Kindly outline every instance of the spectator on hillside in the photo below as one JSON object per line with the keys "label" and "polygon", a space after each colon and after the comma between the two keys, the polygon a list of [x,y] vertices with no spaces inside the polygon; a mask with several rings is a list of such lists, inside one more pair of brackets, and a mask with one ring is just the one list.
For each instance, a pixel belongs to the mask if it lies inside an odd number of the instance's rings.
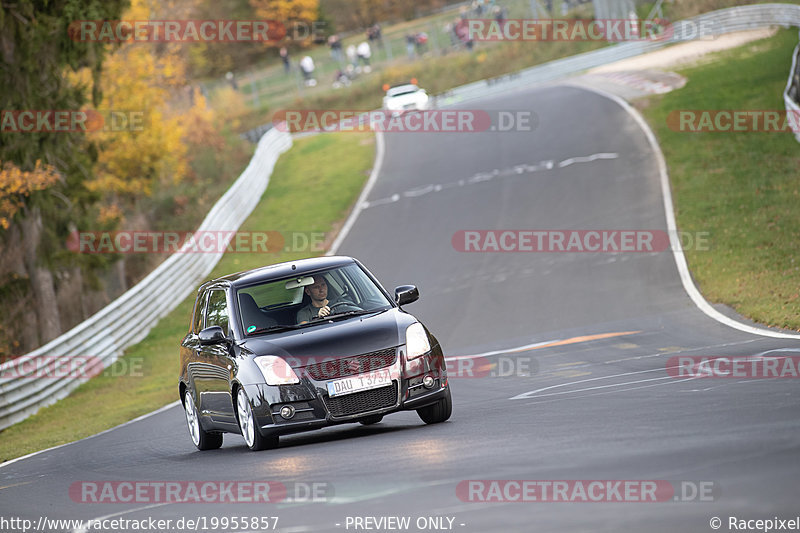
{"label": "spectator on hillside", "polygon": [[225,76],[226,79],[234,90],[238,91],[238,85],[237,81],[233,72],[228,71]]}
{"label": "spectator on hillside", "polygon": [[279,54],[284,67],[284,73],[288,73],[290,69],[290,63],[288,51],[286,47],[281,47]]}
{"label": "spectator on hillside", "polygon": [[[336,89],[349,86],[352,83],[347,73],[340,68],[337,71],[335,75],[333,84],[333,88]],[[350,65],[347,66],[350,67]]]}
{"label": "spectator on hillside", "polygon": [[420,57],[424,55],[427,49],[428,36],[426,32],[418,32],[415,36],[415,42],[416,52]]}
{"label": "spectator on hillside", "polygon": [[407,54],[409,59],[414,59],[415,53],[416,38],[414,34],[408,33],[405,37]]}
{"label": "spectator on hillside", "polygon": [[338,63],[341,63],[343,59],[342,48],[342,44],[340,39],[338,35],[334,34],[329,37],[327,42],[330,49],[332,59]]}
{"label": "spectator on hillside", "polygon": [[473,41],[470,37],[470,33],[468,24],[466,19],[461,19],[454,25],[454,30],[459,39],[465,46],[469,50],[471,50],[473,46]]}
{"label": "spectator on hillside", "polygon": [[366,41],[362,41],[357,48],[357,54],[360,61],[364,63],[363,71],[367,73],[371,71],[370,61],[371,55],[371,49],[369,43]]}
{"label": "spectator on hillside", "polygon": [[358,66],[358,58],[356,49],[356,45],[350,44],[346,49],[346,55],[349,63],[355,70]]}
{"label": "spectator on hillside", "polygon": [[383,47],[381,26],[377,23],[376,23],[367,29],[367,37],[369,42],[377,44],[379,47]]}
{"label": "spectator on hillside", "polygon": [[316,85],[316,80],[314,79],[313,74],[315,67],[313,60],[310,56],[307,55],[302,58],[299,65],[304,78],[305,84],[307,86],[312,86],[312,87]]}
{"label": "spectator on hillside", "polygon": [[498,23],[502,24],[506,17],[505,16],[505,8],[498,5],[495,5],[492,10],[493,11],[493,15],[495,19]]}

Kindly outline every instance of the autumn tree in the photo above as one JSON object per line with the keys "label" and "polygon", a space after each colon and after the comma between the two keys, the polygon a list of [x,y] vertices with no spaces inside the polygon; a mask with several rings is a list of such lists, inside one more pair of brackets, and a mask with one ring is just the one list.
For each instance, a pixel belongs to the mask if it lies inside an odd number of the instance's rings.
{"label": "autumn tree", "polygon": [[317,19],[319,7],[319,0],[249,0],[254,9],[255,15],[261,19],[270,20],[275,20],[283,24],[288,28],[294,23],[311,23]]}
{"label": "autumn tree", "polygon": [[[103,196],[103,208],[101,222],[123,217],[126,210],[131,212],[138,197],[149,196],[160,181],[179,182],[186,174],[186,146],[180,141],[185,132],[180,115],[170,110],[168,104],[173,94],[185,85],[185,67],[179,43],[126,42],[110,51],[105,60],[102,73],[94,82],[102,91],[104,97],[100,114],[106,122],[103,127],[89,132],[87,137],[97,145],[97,159],[94,175],[86,181],[86,188]],[[132,0],[130,8],[125,12],[125,18],[131,20],[148,20],[153,16],[146,0]],[[108,127],[115,116],[119,117],[119,128]],[[83,72],[84,82],[90,83],[88,72]]]}
{"label": "autumn tree", "polygon": [[[91,175],[93,157],[84,135],[79,132],[65,133],[0,131],[0,159],[3,163],[3,181],[6,186],[0,192],[0,200],[8,209],[5,214],[8,226],[0,230],[5,255],[20,257],[15,269],[25,288],[13,297],[30,298],[29,308],[17,323],[17,335],[27,340],[24,344],[48,341],[61,333],[61,322],[55,302],[55,287],[51,267],[59,260],[58,249],[75,223],[88,215],[86,207],[92,205],[92,193],[84,187],[85,178]],[[100,43],[73,41],[67,31],[69,22],[79,20],[118,19],[124,5],[123,0],[53,0],[46,2],[27,0],[3,1],[0,5],[0,68],[4,81],[0,90],[0,109],[7,111],[36,110],[76,110],[88,102],[84,87],[74,85],[64,73],[86,68],[95,79],[99,78],[105,49]],[[34,181],[20,189],[15,183],[22,175]],[[96,104],[100,96],[99,89],[87,97]],[[7,250],[13,240],[24,250]],[[66,262],[77,260],[67,257]]]}
{"label": "autumn tree", "polygon": [[312,24],[320,18],[319,0],[249,0],[257,18],[267,20],[273,20],[283,25],[289,38],[299,39],[294,44],[302,46],[312,45],[316,31]]}
{"label": "autumn tree", "polygon": [[[186,46],[178,43],[108,43],[72,40],[69,25],[79,20],[132,20],[189,18],[192,5],[174,0],[159,1],[135,0],[128,10],[122,1],[94,0],[37,2],[22,0],[0,5],[0,67],[7,82],[0,89],[3,112],[27,110],[97,110],[105,122],[89,122],[89,131],[51,132],[26,132],[0,131],[0,239],[4,253],[0,254],[0,304],[7,310],[0,324],[0,361],[10,353],[26,352],[52,339],[87,315],[80,290],[72,291],[77,297],[68,317],[60,316],[57,302],[68,281],[80,289],[86,274],[90,285],[101,290],[96,275],[104,276],[110,264],[125,265],[113,255],[76,254],[65,247],[73,231],[113,229],[129,215],[147,220],[146,201],[155,189],[180,182],[189,172],[189,147],[195,141],[211,143],[217,150],[220,144],[210,125],[213,115],[201,94],[186,85]],[[136,113],[143,118],[141,124],[119,130],[107,127],[114,114],[129,118]]]}

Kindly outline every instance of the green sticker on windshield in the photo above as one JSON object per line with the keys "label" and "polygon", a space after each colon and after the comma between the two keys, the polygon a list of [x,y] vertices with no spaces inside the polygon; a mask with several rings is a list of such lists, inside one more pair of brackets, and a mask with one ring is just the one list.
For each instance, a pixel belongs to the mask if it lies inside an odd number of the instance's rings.
{"label": "green sticker on windshield", "polygon": [[256,330],[257,329],[255,325],[250,325],[247,329],[247,333],[250,333]]}

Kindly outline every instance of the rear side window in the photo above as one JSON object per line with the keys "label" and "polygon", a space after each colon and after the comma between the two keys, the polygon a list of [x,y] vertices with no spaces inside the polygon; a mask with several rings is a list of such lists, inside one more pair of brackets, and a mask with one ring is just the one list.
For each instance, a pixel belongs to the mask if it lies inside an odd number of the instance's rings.
{"label": "rear side window", "polygon": [[221,290],[213,290],[209,292],[208,303],[206,314],[205,327],[216,326],[220,326],[227,336],[229,332],[228,327],[229,327],[227,303],[225,291]]}

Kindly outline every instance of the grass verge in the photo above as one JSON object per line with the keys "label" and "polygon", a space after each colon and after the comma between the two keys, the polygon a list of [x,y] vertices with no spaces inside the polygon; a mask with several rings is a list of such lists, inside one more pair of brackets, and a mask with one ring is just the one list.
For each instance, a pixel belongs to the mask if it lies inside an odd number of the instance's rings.
{"label": "grass verge", "polygon": [[[85,383],[64,399],[0,433],[0,462],[32,452],[83,438],[120,424],[177,400],[178,346],[188,327],[194,296],[188,298],[158,323],[143,341],[129,348],[121,359],[101,374]],[[374,158],[374,137],[367,133],[341,133],[311,137],[297,141],[292,149],[281,156],[271,177],[269,187],[254,211],[242,226],[241,231],[318,232],[329,234],[346,215],[363,187]],[[211,277],[322,253],[301,251],[271,254],[242,253],[225,255],[212,273]],[[182,435],[184,428],[175,428]]]}
{"label": "grass verge", "polygon": [[767,325],[800,330],[800,183],[798,177],[800,146],[791,133],[737,132],[713,132],[701,133],[673,131],[667,124],[667,117],[673,110],[784,110],[782,94],[790,71],[793,50],[797,43],[797,31],[781,30],[773,37],[717,54],[712,62],[680,71],[689,80],[685,88],[645,102],[643,111],[658,137],[669,167],[678,228],[683,232],[710,232],[710,250],[687,249],[686,253],[689,266],[700,290],[709,301],[726,304],[750,319]]}

